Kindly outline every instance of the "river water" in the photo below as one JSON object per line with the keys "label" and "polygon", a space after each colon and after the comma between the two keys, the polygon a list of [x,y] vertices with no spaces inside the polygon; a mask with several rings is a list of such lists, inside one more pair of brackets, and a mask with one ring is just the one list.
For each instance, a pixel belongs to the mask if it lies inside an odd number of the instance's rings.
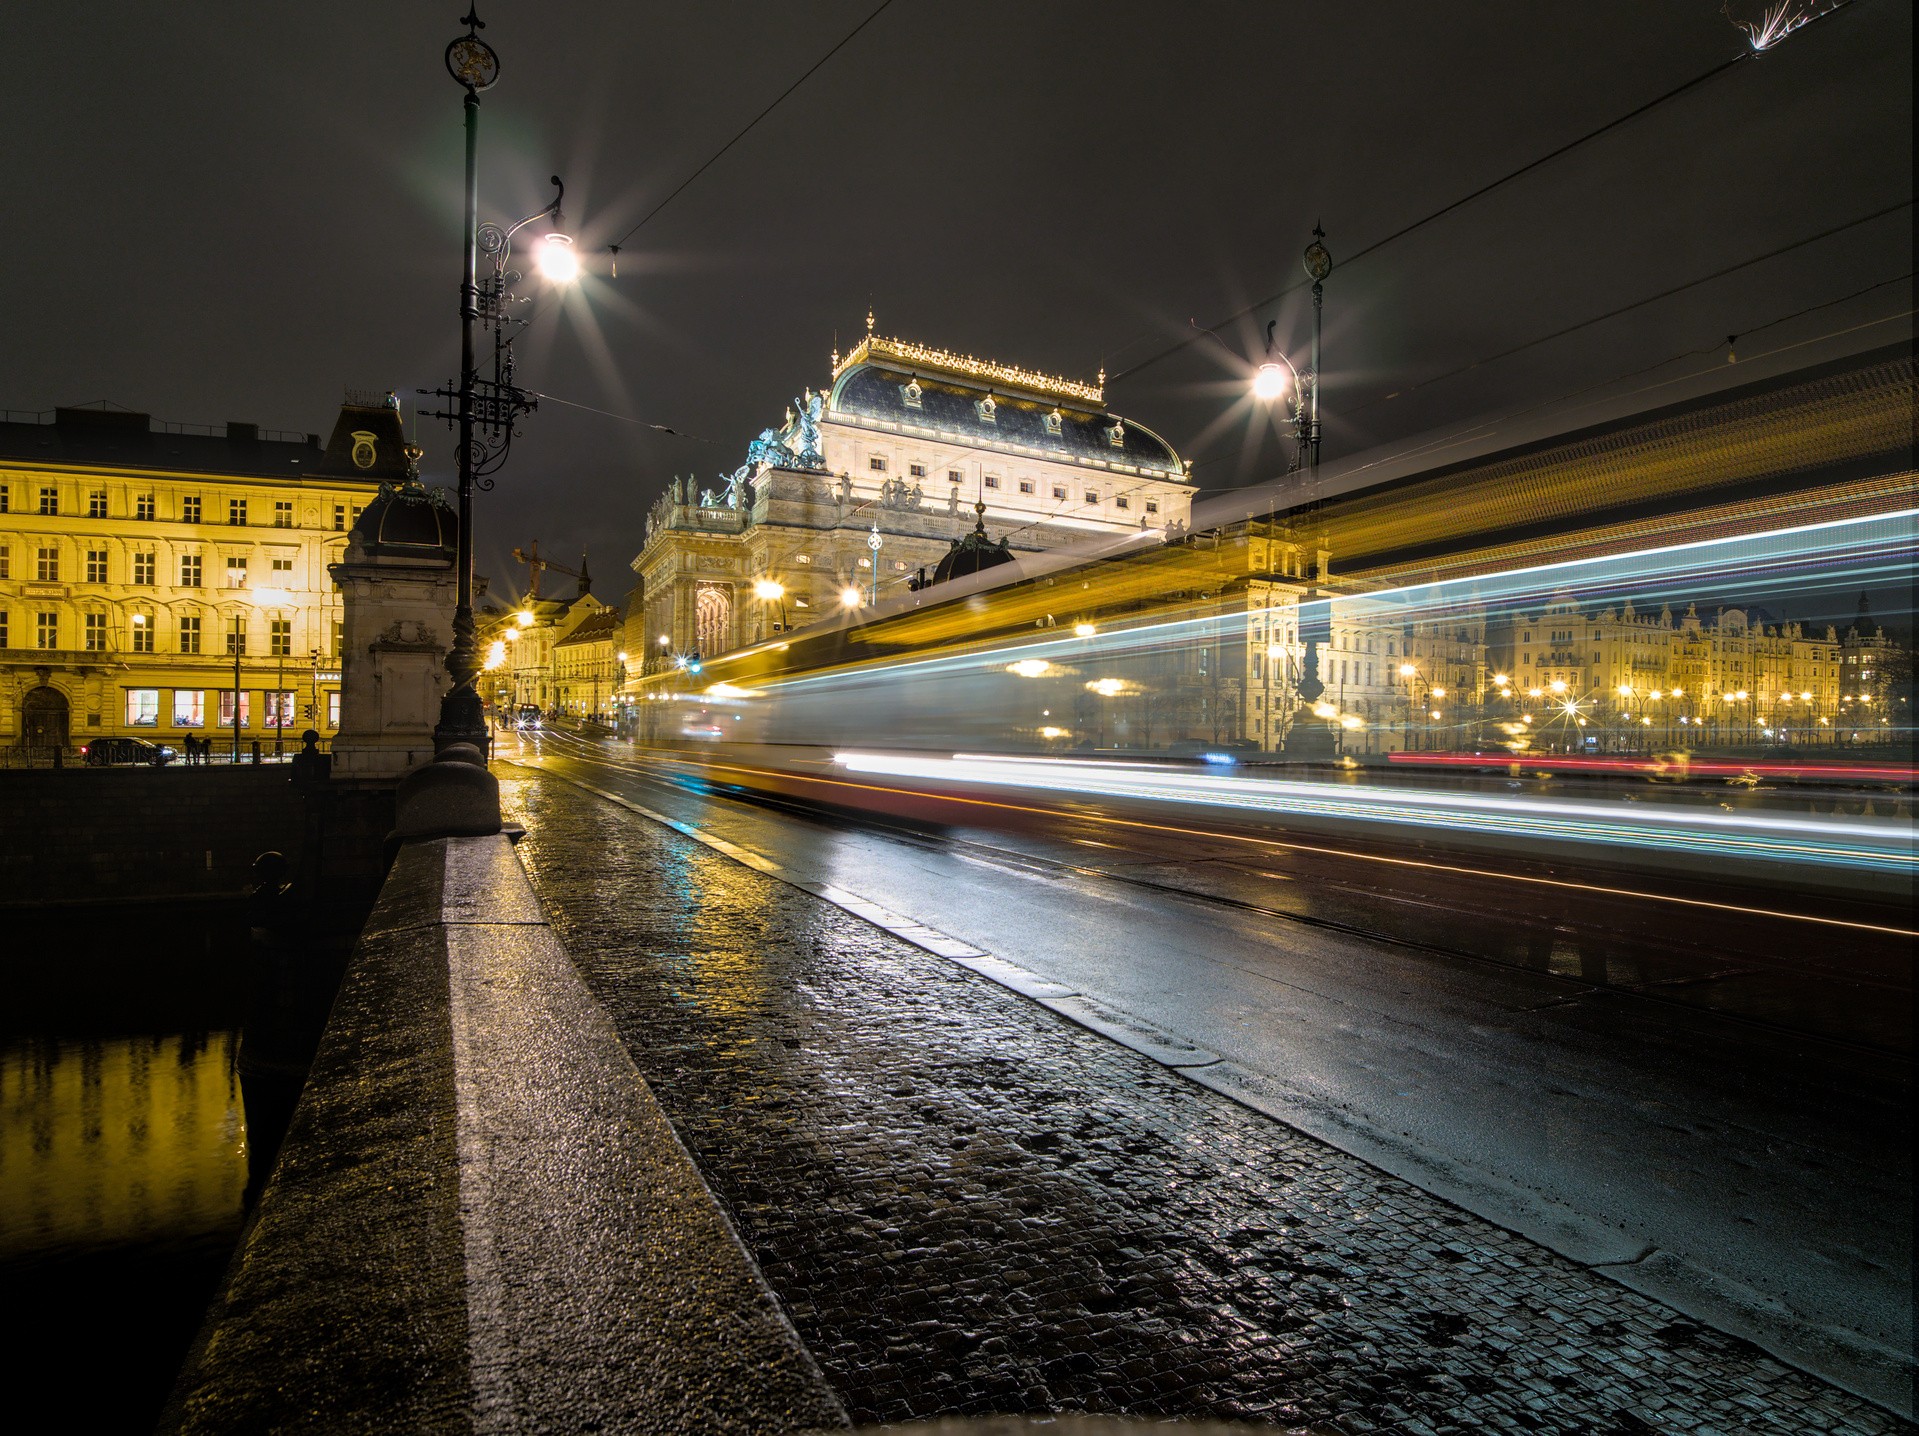
{"label": "river water", "polygon": [[8,999],[0,1021],[0,1278],[15,1335],[1,1346],[0,1369],[12,1410],[60,1413],[59,1428],[108,1432],[151,1430],[240,1231],[248,1176],[248,1139],[237,1057],[245,975],[244,930],[229,917],[189,911],[125,917],[72,913],[27,933],[0,962]]}

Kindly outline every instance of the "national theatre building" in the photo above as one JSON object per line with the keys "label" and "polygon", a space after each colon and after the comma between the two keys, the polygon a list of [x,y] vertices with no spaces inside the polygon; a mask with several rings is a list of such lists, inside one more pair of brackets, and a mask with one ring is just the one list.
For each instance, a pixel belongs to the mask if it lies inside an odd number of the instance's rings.
{"label": "national theatre building", "polygon": [[633,562],[646,647],[644,664],[633,654],[626,672],[634,679],[692,653],[716,654],[934,580],[968,535],[984,531],[971,545],[1012,553],[1060,548],[1093,537],[1186,528],[1193,490],[1185,466],[1169,444],[1144,426],[1106,411],[1103,378],[1088,384],[877,335],[869,314],[866,337],[844,358],[835,353],[828,388],[796,398],[779,427],[766,429],[748,448],[747,462],[708,490],[676,477],[648,515],[646,543]]}

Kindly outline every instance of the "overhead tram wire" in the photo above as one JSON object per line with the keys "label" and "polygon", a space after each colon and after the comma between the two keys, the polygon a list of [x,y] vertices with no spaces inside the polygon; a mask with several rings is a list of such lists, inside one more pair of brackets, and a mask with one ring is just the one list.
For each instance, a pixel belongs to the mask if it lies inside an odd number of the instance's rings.
{"label": "overhead tram wire", "polygon": [[1507,358],[1721,278],[1911,207],[1914,201],[1909,198],[1875,211],[1721,268],[1711,273],[1647,296],[1451,370],[1394,391],[1350,409],[1347,413],[1357,413]]}
{"label": "overhead tram wire", "polygon": [[[1604,124],[1532,160],[1362,248],[1340,262],[1342,268],[1356,262],[1589,143],[1767,52],[1749,48]],[[1118,383],[1198,343],[1198,336],[1188,336],[1135,364],[1113,374],[1108,382]],[[1214,329],[1250,315],[1307,286],[1304,279],[1217,321],[1207,329]],[[1801,32],[1850,7],[1851,0],[1842,3],[1805,22],[1797,28]]]}
{"label": "overhead tram wire", "polygon": [[880,4],[817,61],[805,71],[719,149],[660,201],[609,247],[616,253],[623,244],[656,216],[760,123],[841,50],[891,6],[894,0],[881,0]]}

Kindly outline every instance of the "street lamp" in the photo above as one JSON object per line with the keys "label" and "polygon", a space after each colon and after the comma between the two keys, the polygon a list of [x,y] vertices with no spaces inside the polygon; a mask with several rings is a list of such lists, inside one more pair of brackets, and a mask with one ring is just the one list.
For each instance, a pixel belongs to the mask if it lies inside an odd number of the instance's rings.
{"label": "street lamp", "polygon": [[[786,591],[783,585],[776,580],[769,578],[763,578],[754,582],[753,589],[755,597],[765,604],[779,604],[780,627],[783,632],[789,625],[784,600]],[[764,622],[762,622],[762,637],[764,634]]]}
{"label": "street lamp", "polygon": [[[465,184],[463,273],[459,291],[461,363],[458,385],[427,391],[453,406],[428,414],[456,426],[458,479],[457,602],[446,666],[454,684],[444,696],[434,735],[436,749],[467,742],[486,752],[491,745],[476,681],[481,668],[472,605],[472,497],[475,486],[491,490],[490,475],[503,465],[520,417],[538,407],[536,399],[513,383],[512,321],[507,318],[509,267],[513,237],[528,224],[549,217],[560,224],[563,186],[556,175],[554,201],[507,229],[478,223],[477,143],[479,92],[491,88],[499,76],[499,57],[476,32],[484,26],[474,5],[463,19],[469,31],[449,44],[444,55],[449,73],[465,90]],[[557,284],[577,278],[580,265],[569,236],[549,232],[536,255],[542,273]],[[494,338],[493,377],[482,381],[475,366],[475,324],[484,321]],[[492,262],[492,272],[483,286],[478,277],[478,256],[483,251]]]}

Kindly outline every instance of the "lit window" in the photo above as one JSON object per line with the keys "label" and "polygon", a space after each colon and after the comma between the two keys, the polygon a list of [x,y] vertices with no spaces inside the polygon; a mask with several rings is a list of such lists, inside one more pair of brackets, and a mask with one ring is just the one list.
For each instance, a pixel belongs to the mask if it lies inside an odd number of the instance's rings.
{"label": "lit window", "polygon": [[186,655],[198,655],[201,651],[201,637],[202,619],[197,616],[184,616],[179,619],[179,653]]}
{"label": "lit window", "polygon": [[294,708],[294,693],[290,690],[265,691],[265,727],[282,729],[292,727],[295,721]]}
{"label": "lit window", "polygon": [[90,491],[88,502],[88,518],[107,518],[107,492],[103,489]]}
{"label": "lit window", "polygon": [[106,648],[107,621],[105,613],[88,613],[83,616],[83,644],[86,651],[103,652]]}
{"label": "lit window", "polygon": [[155,626],[152,616],[147,614],[134,614],[130,622],[130,650],[137,653],[154,653],[154,630]]}
{"label": "lit window", "polygon": [[205,690],[177,690],[173,690],[172,716],[172,726],[197,728],[205,725]]}
{"label": "lit window", "polygon": [[[234,726],[235,690],[219,690],[218,711],[220,726],[230,728]],[[239,726],[244,727],[251,726],[250,715],[250,693],[243,690],[238,695]]]}
{"label": "lit window", "polygon": [[339,690],[329,690],[327,694],[327,727],[337,729],[340,721],[340,702],[341,696]]}
{"label": "lit window", "polygon": [[57,582],[59,578],[59,556],[57,548],[49,547],[42,547],[37,550],[36,569],[36,577],[40,582]]}
{"label": "lit window", "polygon": [[107,579],[107,553],[103,550],[87,550],[85,561],[86,583],[105,583]]}
{"label": "lit window", "polygon": [[274,508],[274,526],[281,528],[290,528],[294,526],[294,505],[292,501],[275,501]]}
{"label": "lit window", "polygon": [[248,560],[245,556],[228,556],[225,565],[227,573],[227,587],[231,589],[244,588],[246,584]]}
{"label": "lit window", "polygon": [[157,726],[159,711],[159,689],[129,689],[126,693],[126,722],[128,726]]}
{"label": "lit window", "polygon": [[192,524],[201,523],[202,512],[201,499],[196,495],[189,495],[182,498],[181,522]]}
{"label": "lit window", "polygon": [[343,621],[334,619],[331,624],[331,654],[337,660],[343,652]]}

